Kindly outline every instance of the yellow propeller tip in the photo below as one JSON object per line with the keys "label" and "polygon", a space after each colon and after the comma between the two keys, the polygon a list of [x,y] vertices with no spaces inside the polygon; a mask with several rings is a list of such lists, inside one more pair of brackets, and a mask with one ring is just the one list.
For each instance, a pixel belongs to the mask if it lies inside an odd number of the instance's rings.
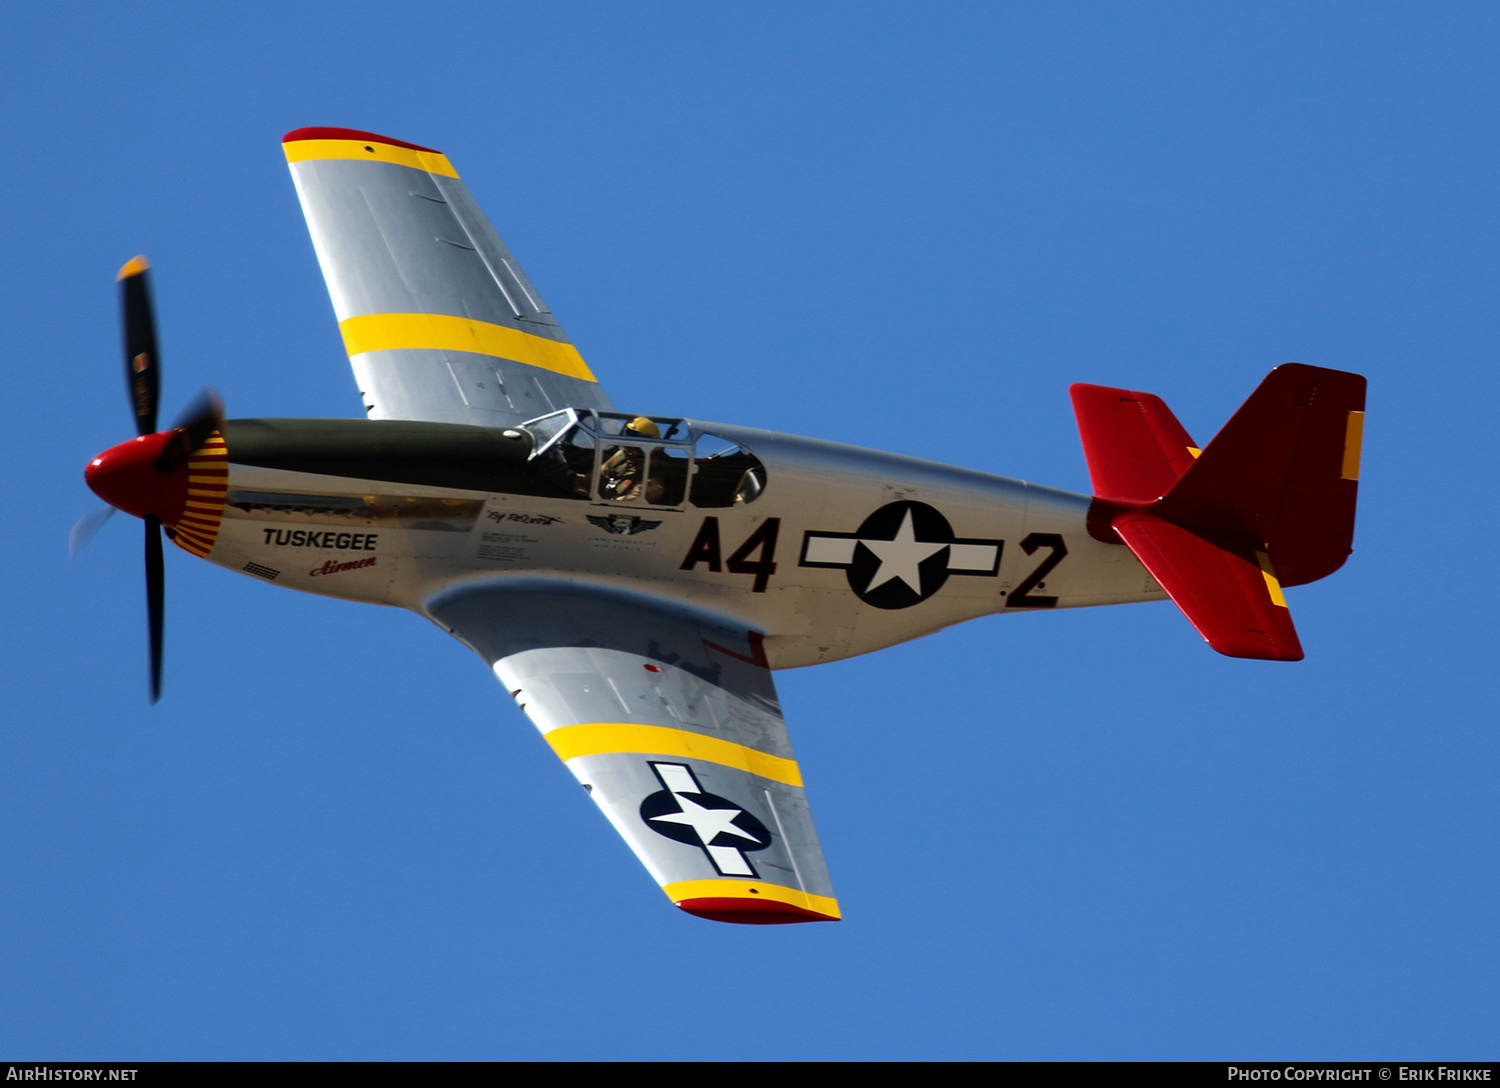
{"label": "yellow propeller tip", "polygon": [[150,266],[149,262],[144,255],[138,255],[123,265],[117,274],[117,280],[121,280],[144,273]]}

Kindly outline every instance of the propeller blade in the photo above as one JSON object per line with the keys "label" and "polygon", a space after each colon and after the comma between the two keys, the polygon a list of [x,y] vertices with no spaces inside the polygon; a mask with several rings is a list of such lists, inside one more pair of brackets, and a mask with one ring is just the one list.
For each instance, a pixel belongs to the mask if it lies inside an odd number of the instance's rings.
{"label": "propeller blade", "polygon": [[173,425],[179,432],[176,440],[167,446],[155,462],[156,468],[163,472],[170,472],[205,444],[214,432],[220,429],[224,421],[224,404],[216,391],[208,386],[185,408]]}
{"label": "propeller blade", "polygon": [[74,558],[91,540],[116,511],[115,507],[105,506],[84,516],[72,528],[69,535],[69,559]]}
{"label": "propeller blade", "polygon": [[120,286],[122,328],[126,375],[131,404],[139,436],[156,432],[160,385],[159,359],[149,285],[149,263],[144,256],[137,256],[123,266],[117,275]]}
{"label": "propeller blade", "polygon": [[173,426],[185,431],[190,439],[190,449],[195,452],[222,423],[224,418],[224,406],[221,396],[211,387],[205,387],[179,414]]}
{"label": "propeller blade", "polygon": [[163,648],[164,596],[164,570],[163,549],[159,519],[149,515],[145,518],[146,538],[145,546],[146,578],[150,648],[150,668],[151,700],[154,705],[160,698]]}

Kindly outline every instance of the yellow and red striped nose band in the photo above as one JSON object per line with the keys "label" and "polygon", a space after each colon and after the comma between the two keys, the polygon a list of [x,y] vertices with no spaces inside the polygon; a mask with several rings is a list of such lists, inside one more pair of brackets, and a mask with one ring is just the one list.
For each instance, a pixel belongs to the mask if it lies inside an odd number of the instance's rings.
{"label": "yellow and red striped nose band", "polygon": [[206,557],[213,546],[219,530],[227,494],[228,472],[227,447],[221,434],[216,430],[203,445],[191,455],[188,461],[187,495],[182,514],[174,525],[168,529],[168,535],[178,546],[198,557]]}

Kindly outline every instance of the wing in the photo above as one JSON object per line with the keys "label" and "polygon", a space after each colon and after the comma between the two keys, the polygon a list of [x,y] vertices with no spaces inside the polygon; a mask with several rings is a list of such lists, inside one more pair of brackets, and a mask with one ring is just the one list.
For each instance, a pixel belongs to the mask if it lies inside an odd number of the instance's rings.
{"label": "wing", "polygon": [[675,904],[690,913],[716,920],[756,924],[832,920],[840,917],[769,671],[757,637],[720,627],[657,602],[569,583],[531,582],[526,585],[453,590],[427,606],[436,620],[481,655]]}
{"label": "wing", "polygon": [[350,359],[370,417],[507,426],[567,406],[611,409],[609,399],[442,153],[385,137],[347,129],[305,128],[287,134],[283,145]]}

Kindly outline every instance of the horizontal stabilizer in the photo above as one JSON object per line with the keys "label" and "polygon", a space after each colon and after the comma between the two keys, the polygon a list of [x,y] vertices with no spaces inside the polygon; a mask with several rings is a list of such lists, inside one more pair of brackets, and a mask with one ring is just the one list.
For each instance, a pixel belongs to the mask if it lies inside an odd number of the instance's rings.
{"label": "horizontal stabilizer", "polygon": [[1232,657],[1289,661],[1301,660],[1304,655],[1279,585],[1265,553],[1258,551],[1254,538],[1221,531],[1212,534],[1213,540],[1146,513],[1121,513],[1111,522],[1119,535],[1214,650]]}
{"label": "horizontal stabilizer", "polygon": [[1195,444],[1161,398],[1148,393],[1084,384],[1073,384],[1070,391],[1095,495],[1100,498],[1134,503],[1155,501],[1165,495],[1194,462]]}

